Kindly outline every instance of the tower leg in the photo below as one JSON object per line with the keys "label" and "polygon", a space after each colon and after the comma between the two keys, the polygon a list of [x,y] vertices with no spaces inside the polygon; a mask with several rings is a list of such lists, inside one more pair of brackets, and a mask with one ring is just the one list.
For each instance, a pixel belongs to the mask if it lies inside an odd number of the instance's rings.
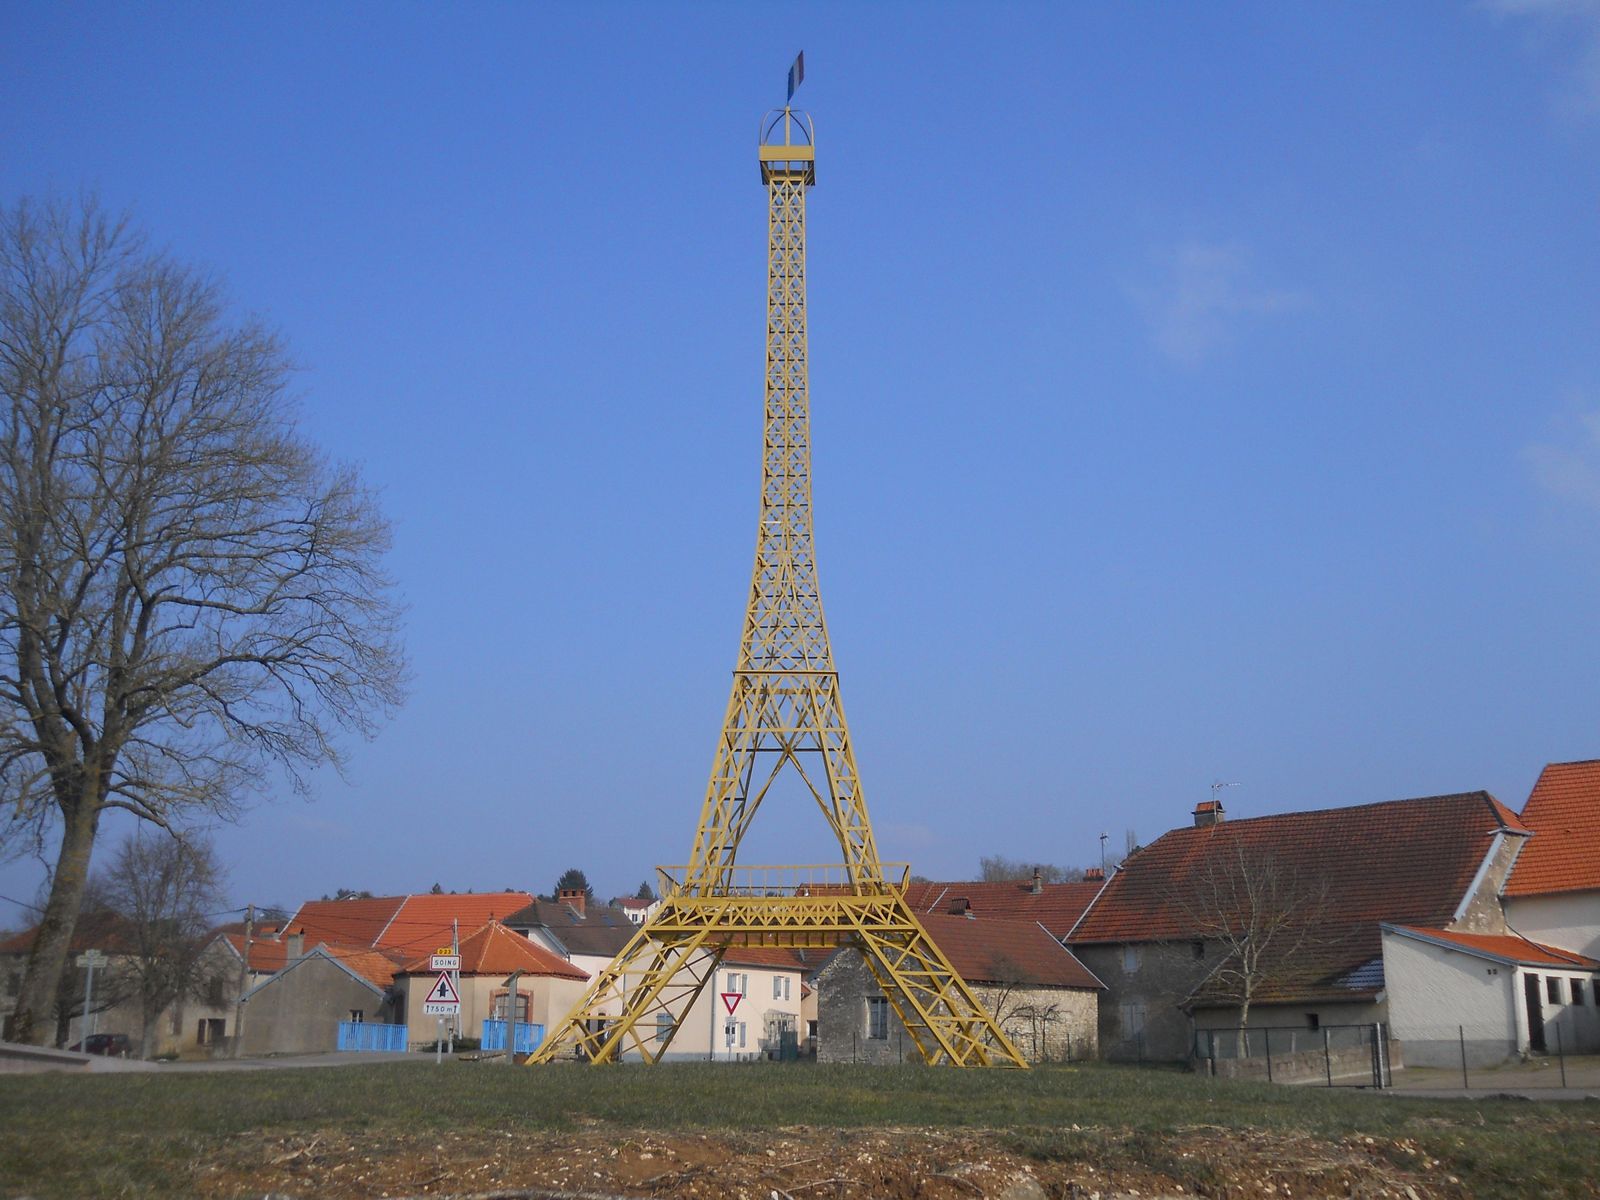
{"label": "tower leg", "polygon": [[[593,978],[581,1000],[526,1062],[530,1064],[552,1062],[566,1053],[594,1062],[618,1061],[630,1044],[647,1063],[658,1062],[670,1046],[684,1018],[719,966],[724,947],[708,943],[709,928],[661,937],[647,923],[605,970]],[[659,1023],[655,1015],[665,1012],[671,1020]]]}

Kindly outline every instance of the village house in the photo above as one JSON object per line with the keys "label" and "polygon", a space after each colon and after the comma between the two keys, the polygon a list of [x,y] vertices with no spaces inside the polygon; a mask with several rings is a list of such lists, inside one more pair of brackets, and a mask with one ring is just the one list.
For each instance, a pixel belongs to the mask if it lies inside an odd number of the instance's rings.
{"label": "village house", "polygon": [[[450,946],[460,934],[479,929],[496,916],[526,906],[533,898],[527,892],[437,893],[308,901],[298,908],[275,938],[252,939],[251,964],[276,970],[245,994],[242,1048],[245,1053],[302,1053],[337,1049],[340,1024],[406,1025],[405,990],[395,982],[405,964]],[[240,946],[230,939],[236,968]],[[478,1036],[461,1026],[462,1035]]]}
{"label": "village house", "polygon": [[1503,892],[1508,925],[1521,935],[1593,958],[1600,958],[1600,760],[1548,764],[1539,777],[1520,816],[1532,834],[1519,855]]}
{"label": "village house", "polygon": [[[1499,894],[1530,832],[1515,814],[1483,791],[1227,821],[1221,804],[1208,800],[1196,808],[1192,827],[1172,831],[1126,859],[1069,935],[1068,943],[1107,986],[1100,1017],[1101,1047],[1107,1058],[1181,1060],[1196,1054],[1196,1035],[1240,1026],[1319,1031],[1331,1026],[1366,1026],[1390,1022],[1392,997],[1406,980],[1414,940],[1399,930],[1423,930],[1441,934],[1510,935]],[[1433,1010],[1433,1021],[1454,1024],[1456,1009],[1447,1003]],[[1265,952],[1259,963],[1246,962],[1247,941]],[[1389,947],[1408,957],[1390,966]]]}
{"label": "village house", "polygon": [[[70,981],[59,994],[56,1008],[54,1044],[63,1048],[81,1044],[88,1028],[99,1034],[120,1034],[128,1037],[132,1055],[142,1057],[208,1057],[230,1037],[239,990],[238,957],[230,957],[216,936],[200,950],[189,990],[154,1013],[147,1031],[139,983],[142,962],[138,930],[122,915],[105,910],[86,912],[80,917],[71,943],[66,979]],[[15,1005],[36,931],[28,930],[0,942],[0,1018],[8,1018]],[[89,1019],[83,1014],[88,971],[76,964],[91,950],[104,960],[95,969],[95,983]]]}
{"label": "village house", "polygon": [[353,1023],[381,1025],[398,1023],[402,1010],[393,985],[399,965],[394,954],[346,943],[321,943],[305,950],[302,933],[290,932],[285,939],[285,965],[246,993],[240,1053],[249,1056],[326,1052],[338,1049],[340,1024]]}
{"label": "village house", "polygon": [[[465,1036],[481,1038],[484,1020],[505,1021],[510,990],[507,982],[513,972],[523,972],[518,980],[516,1022],[547,1030],[569,1012],[582,995],[589,973],[493,920],[462,939],[460,944],[459,995],[461,1008],[457,1026]],[[437,1038],[439,1019],[424,1012],[424,1001],[440,973],[431,969],[431,952],[406,963],[397,974],[401,997],[399,1008],[413,1044]]]}
{"label": "village house", "polygon": [[[961,916],[948,913],[918,914],[925,930],[1023,1055],[1031,1062],[1079,1060],[1096,1057],[1099,980],[1045,928],[1036,922],[978,917],[963,908]],[[919,1051],[857,949],[844,946],[827,957],[811,976],[818,998],[817,1061],[880,1063],[920,1061]]]}
{"label": "village house", "polygon": [[1086,872],[1084,880],[1061,883],[1044,883],[1037,869],[1031,879],[998,881],[911,882],[905,893],[907,904],[917,913],[955,913],[983,919],[1019,920],[1040,925],[1060,941],[1065,938],[1104,885],[1104,872],[1095,867]]}

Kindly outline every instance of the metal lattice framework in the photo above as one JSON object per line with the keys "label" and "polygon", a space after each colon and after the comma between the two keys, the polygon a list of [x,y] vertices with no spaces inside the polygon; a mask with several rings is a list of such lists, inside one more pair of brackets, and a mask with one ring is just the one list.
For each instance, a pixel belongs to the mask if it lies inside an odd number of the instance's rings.
{"label": "metal lattice framework", "polygon": [[[813,131],[806,114],[786,107],[765,120],[758,154],[769,207],[766,373],[762,487],[755,562],[738,661],[689,865],[662,869],[662,904],[529,1061],[543,1063],[568,1054],[604,1063],[634,1051],[648,1062],[658,1061],[730,946],[857,947],[923,1057],[929,1063],[1026,1066],[1022,1057],[919,923],[903,897],[908,871],[889,872],[879,858],[856,767],[819,591],[813,538],[806,310],[806,190],[815,183]],[[776,780],[790,769],[798,774],[838,838],[844,864],[817,868],[736,866],[739,844]]]}

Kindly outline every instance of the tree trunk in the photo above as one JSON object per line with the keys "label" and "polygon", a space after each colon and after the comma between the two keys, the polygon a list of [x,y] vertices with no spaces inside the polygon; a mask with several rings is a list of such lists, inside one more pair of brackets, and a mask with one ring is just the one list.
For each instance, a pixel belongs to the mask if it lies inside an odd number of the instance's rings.
{"label": "tree trunk", "polygon": [[90,858],[100,813],[99,806],[84,799],[77,812],[66,819],[52,887],[30,951],[19,998],[11,1023],[10,1039],[25,1044],[48,1045],[52,1039],[58,995],[88,878]]}

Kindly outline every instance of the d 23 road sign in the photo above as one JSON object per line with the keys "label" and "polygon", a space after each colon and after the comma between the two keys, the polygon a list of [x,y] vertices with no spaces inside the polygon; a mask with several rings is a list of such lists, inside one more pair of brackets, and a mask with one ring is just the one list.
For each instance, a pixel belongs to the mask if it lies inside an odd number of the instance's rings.
{"label": "d 23 road sign", "polygon": [[460,1002],[459,994],[448,972],[441,972],[424,1000],[424,1014],[429,1015],[449,1016],[459,1014]]}

